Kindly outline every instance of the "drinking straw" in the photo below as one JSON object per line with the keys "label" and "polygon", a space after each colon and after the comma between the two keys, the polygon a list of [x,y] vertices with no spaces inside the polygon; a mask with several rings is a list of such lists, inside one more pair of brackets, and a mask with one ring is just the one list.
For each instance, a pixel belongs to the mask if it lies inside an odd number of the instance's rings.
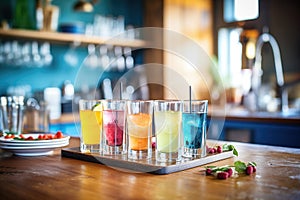
{"label": "drinking straw", "polygon": [[120,100],[122,100],[122,82],[120,82],[120,92],[119,97],[120,95]]}
{"label": "drinking straw", "polygon": [[189,87],[189,110],[191,114],[192,105],[191,98],[191,84]]}

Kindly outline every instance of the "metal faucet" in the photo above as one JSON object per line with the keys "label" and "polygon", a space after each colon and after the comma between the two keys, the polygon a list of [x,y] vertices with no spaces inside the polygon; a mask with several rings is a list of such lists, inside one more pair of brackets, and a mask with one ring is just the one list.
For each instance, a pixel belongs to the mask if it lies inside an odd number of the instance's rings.
{"label": "metal faucet", "polygon": [[288,95],[287,90],[284,86],[285,82],[284,81],[283,69],[281,60],[281,56],[279,46],[277,42],[273,36],[269,33],[265,30],[264,33],[258,37],[256,48],[255,62],[253,70],[252,87],[253,90],[256,95],[256,104],[258,101],[259,88],[261,87],[261,77],[263,73],[261,63],[262,65],[262,59],[261,52],[262,48],[265,43],[269,42],[271,47],[272,47],[274,59],[275,69],[276,79],[277,85],[279,88],[281,99],[281,111],[283,112],[287,112],[289,108],[288,105]]}

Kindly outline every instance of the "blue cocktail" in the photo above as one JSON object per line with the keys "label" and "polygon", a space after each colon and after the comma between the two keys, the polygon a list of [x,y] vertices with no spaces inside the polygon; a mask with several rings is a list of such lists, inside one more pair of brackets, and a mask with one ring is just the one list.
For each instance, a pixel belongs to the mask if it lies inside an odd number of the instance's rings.
{"label": "blue cocktail", "polygon": [[194,100],[190,102],[185,100],[184,104],[184,111],[182,115],[182,123],[184,143],[184,157],[204,157],[206,154],[206,140],[207,118],[207,101]]}

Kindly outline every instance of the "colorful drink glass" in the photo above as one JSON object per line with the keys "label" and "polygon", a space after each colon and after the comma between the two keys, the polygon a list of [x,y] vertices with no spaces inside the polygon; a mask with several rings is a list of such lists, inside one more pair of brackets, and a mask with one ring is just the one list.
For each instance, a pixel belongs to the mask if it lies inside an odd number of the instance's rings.
{"label": "colorful drink glass", "polygon": [[184,101],[182,119],[183,134],[184,142],[184,151],[183,156],[190,158],[198,158],[206,156],[206,140],[207,118],[207,112],[208,100],[196,100],[188,101]]}
{"label": "colorful drink glass", "polygon": [[121,154],[125,154],[126,152],[126,146],[125,123],[125,117],[126,101],[120,100],[103,100],[103,133],[102,131],[103,139],[102,143],[103,147],[103,153],[109,155]]}
{"label": "colorful drink glass", "polygon": [[176,162],[181,160],[182,154],[182,145],[183,147],[182,140],[181,130],[182,120],[182,101],[169,101],[154,101],[154,122],[156,141],[156,160],[159,162]]}
{"label": "colorful drink glass", "polygon": [[135,101],[127,101],[127,125],[128,147],[128,159],[152,159],[152,146],[151,142],[152,136],[152,125],[153,105],[153,101]]}
{"label": "colorful drink glass", "polygon": [[79,101],[81,129],[80,143],[80,148],[81,152],[89,152],[91,153],[96,152],[100,152],[101,135],[102,129],[102,105],[100,100],[81,100]]}

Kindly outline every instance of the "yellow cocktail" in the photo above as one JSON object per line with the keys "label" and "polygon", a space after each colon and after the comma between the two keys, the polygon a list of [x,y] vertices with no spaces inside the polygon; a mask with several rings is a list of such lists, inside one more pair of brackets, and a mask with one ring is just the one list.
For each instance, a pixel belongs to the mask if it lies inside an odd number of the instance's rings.
{"label": "yellow cocktail", "polygon": [[100,101],[94,100],[80,100],[79,105],[80,111],[81,132],[80,143],[80,148],[81,152],[100,152],[102,127],[102,105]]}
{"label": "yellow cocktail", "polygon": [[84,110],[80,110],[80,117],[81,125],[82,137],[84,144],[92,145],[93,144],[99,144],[101,140],[102,124],[102,112],[100,111]]}

